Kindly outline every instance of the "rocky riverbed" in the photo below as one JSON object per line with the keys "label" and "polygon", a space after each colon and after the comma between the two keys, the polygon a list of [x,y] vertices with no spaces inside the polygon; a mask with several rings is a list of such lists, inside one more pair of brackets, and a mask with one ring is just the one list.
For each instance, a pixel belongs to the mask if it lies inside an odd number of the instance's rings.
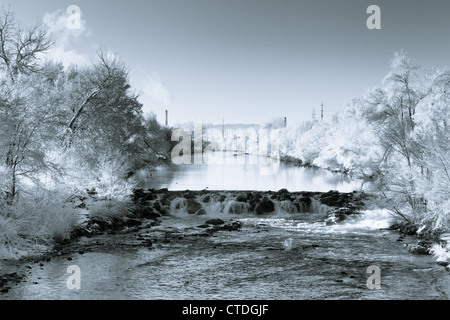
{"label": "rocky riverbed", "polygon": [[[262,271],[267,267],[274,269],[273,260],[266,266],[265,259],[281,259],[286,263],[284,272],[282,263],[277,266],[275,278],[290,270],[301,268],[294,261],[312,270],[323,268],[323,263],[334,263],[341,275],[326,286],[328,290],[340,283],[345,287],[338,298],[384,298],[395,293],[390,292],[387,296],[376,296],[363,290],[365,273],[361,271],[369,261],[357,257],[359,269],[350,266],[354,256],[359,256],[381,244],[372,235],[383,237],[382,246],[392,246],[384,252],[372,254],[383,260],[388,255],[394,255],[385,262],[393,270],[396,257],[401,260],[400,264],[414,276],[414,270],[425,270],[434,264],[429,254],[430,241],[392,231],[375,229],[354,233],[353,228],[341,233],[339,226],[349,221],[349,225],[365,212],[371,197],[362,193],[341,193],[334,191],[324,193],[310,192],[289,192],[285,190],[274,192],[234,191],[174,191],[163,190],[135,190],[132,196],[133,210],[121,218],[103,219],[87,217],[73,233],[72,240],[58,244],[44,254],[15,261],[2,262],[0,282],[1,299],[27,298],[27,294],[41,290],[42,298],[77,298],[77,296],[55,293],[51,286],[59,287],[65,275],[59,268],[70,263],[80,264],[93,260],[126,257],[125,262],[135,272],[135,267],[139,265],[158,273],[182,271],[184,265],[191,280],[195,278],[199,286],[202,281],[209,282],[200,275],[195,275],[195,267],[186,265],[195,262],[195,256],[208,265],[225,261],[231,263],[228,257],[237,255],[244,265],[224,267],[218,265],[224,274],[219,275],[232,282],[236,281],[229,273],[242,267],[260,282],[255,270],[247,270],[244,260]],[[433,298],[448,299],[448,293],[435,277],[445,277],[445,268],[437,266],[434,277]],[[289,298],[289,293],[295,298],[309,298],[288,285],[289,289],[260,297],[253,293],[242,297],[271,298],[278,293],[280,298]],[[153,291],[157,298],[184,298],[175,291],[168,291],[166,296],[159,287]],[[93,199],[73,199],[74,203],[88,210]],[[227,298],[227,290],[221,286],[222,294],[201,294],[196,298],[209,297]],[[135,288],[128,295],[135,298],[151,298],[151,296],[135,293],[141,289]],[[58,282],[54,282],[52,273],[59,269]],[[167,282],[182,280],[168,275]],[[162,269],[154,269],[154,263],[163,263]],[[316,295],[326,298],[326,289]],[[425,293],[419,290],[412,298],[416,298]],[[127,286],[127,278],[121,280],[120,285]],[[407,265],[412,262],[418,263],[416,268]],[[111,265],[125,274],[130,272]],[[160,278],[161,286],[164,287],[164,279]],[[109,298],[122,298],[111,294]],[[86,297],[97,298],[89,293]],[[133,273],[129,281],[133,283]]]}

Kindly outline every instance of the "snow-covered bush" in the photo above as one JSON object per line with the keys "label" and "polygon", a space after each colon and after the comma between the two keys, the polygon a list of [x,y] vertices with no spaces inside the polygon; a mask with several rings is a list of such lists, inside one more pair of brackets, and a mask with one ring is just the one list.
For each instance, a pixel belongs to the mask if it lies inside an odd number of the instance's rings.
{"label": "snow-covered bush", "polygon": [[65,203],[66,195],[61,192],[52,192],[41,190],[33,194],[23,195],[15,201],[13,205],[8,208],[8,216],[16,222],[18,235],[38,243],[45,243],[50,244],[55,241],[59,241],[70,238],[70,233],[76,225],[79,219],[77,211],[71,207],[71,203]]}
{"label": "snow-covered bush", "polygon": [[10,218],[0,215],[0,259],[11,259],[16,258],[17,254],[16,253],[16,247],[23,241],[18,235],[18,229],[17,222]]}
{"label": "snow-covered bush", "polygon": [[120,201],[113,199],[112,200],[98,201],[91,204],[89,210],[89,219],[97,220],[109,223],[122,218],[123,217],[127,216],[130,212],[132,205],[131,201]]}

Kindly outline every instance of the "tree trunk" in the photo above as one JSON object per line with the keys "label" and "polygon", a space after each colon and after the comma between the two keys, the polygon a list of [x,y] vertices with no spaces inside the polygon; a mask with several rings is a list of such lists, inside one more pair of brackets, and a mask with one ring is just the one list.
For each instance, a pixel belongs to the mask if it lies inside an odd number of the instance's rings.
{"label": "tree trunk", "polygon": [[5,191],[5,200],[8,205],[12,205],[17,194],[17,186],[16,163],[12,163],[10,166],[11,170],[11,174],[10,179],[11,177],[9,189]]}
{"label": "tree trunk", "polygon": [[12,173],[11,171],[12,177],[11,187],[10,198],[10,202],[12,203],[14,200],[16,196],[16,167],[17,163],[16,165],[15,161],[12,167]]}

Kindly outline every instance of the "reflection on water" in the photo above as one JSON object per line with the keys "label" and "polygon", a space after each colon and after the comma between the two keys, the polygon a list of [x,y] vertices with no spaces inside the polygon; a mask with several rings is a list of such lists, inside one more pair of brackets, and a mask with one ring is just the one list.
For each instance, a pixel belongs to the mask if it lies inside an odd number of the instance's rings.
{"label": "reflection on water", "polygon": [[315,168],[300,167],[283,162],[266,164],[256,163],[248,160],[248,155],[245,160],[237,156],[227,160],[222,164],[204,164],[200,165],[190,164],[163,166],[154,171],[141,173],[139,187],[144,188],[167,188],[171,190],[201,190],[205,189],[214,190],[241,190],[274,191],[285,188],[291,191],[312,191],[325,192],[331,190],[337,190],[341,192],[349,192],[361,189],[361,182],[353,180],[345,175]]}

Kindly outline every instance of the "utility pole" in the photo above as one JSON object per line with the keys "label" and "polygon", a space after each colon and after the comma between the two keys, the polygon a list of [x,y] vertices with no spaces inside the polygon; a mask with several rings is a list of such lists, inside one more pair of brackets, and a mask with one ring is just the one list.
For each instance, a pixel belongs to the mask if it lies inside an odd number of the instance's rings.
{"label": "utility pole", "polygon": [[165,126],[168,127],[168,110],[165,110]]}
{"label": "utility pole", "polygon": [[222,136],[224,137],[225,132],[224,119],[223,117],[222,119]]}
{"label": "utility pole", "polygon": [[324,110],[323,101],[321,104],[321,120],[323,121]]}
{"label": "utility pole", "polygon": [[284,117],[284,128],[288,127],[287,126],[287,117]]}
{"label": "utility pole", "polygon": [[[222,151],[226,151],[226,144],[225,131],[224,116],[222,119]],[[223,168],[222,169],[223,171]]]}

